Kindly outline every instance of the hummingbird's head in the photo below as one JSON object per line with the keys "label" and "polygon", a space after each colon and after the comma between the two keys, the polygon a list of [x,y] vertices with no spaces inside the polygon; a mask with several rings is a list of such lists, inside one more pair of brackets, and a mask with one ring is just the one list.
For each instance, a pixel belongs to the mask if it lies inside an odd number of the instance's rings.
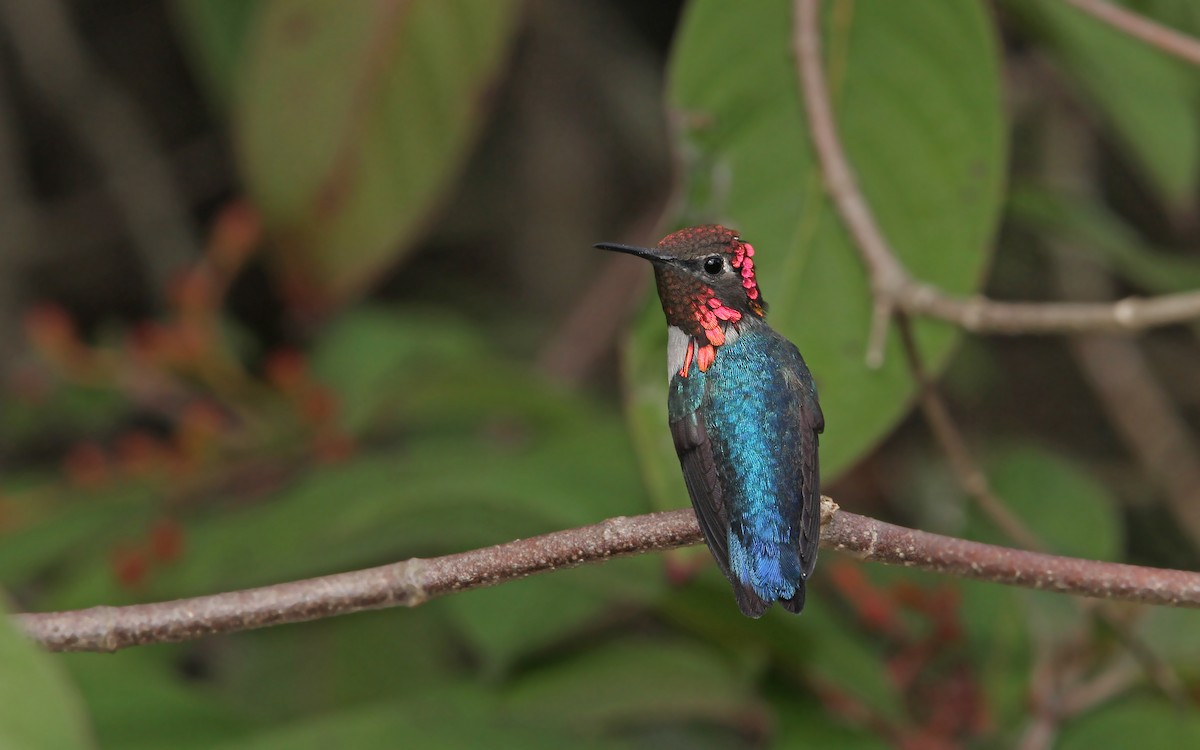
{"label": "hummingbird's head", "polygon": [[654,249],[603,243],[596,248],[628,253],[647,259],[654,264],[659,296],[669,325],[677,326],[693,337],[707,340],[712,346],[720,346],[724,340],[722,322],[734,323],[746,316],[765,317],[766,306],[755,278],[752,246],[742,241],[736,232],[719,225],[705,225],[678,230],[662,239]]}

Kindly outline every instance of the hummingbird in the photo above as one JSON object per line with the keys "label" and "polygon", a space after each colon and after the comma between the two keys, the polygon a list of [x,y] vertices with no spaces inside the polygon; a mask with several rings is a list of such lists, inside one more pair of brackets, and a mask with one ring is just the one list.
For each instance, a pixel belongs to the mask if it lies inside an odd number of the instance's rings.
{"label": "hummingbird", "polygon": [[824,424],[814,381],[797,347],[765,323],[767,307],[755,276],[754,248],[732,230],[717,224],[681,229],[662,239],[654,248],[600,242],[595,248],[631,254],[651,262],[668,328],[667,359],[669,385],[668,424],[688,491],[707,546],[732,587],[741,613],[758,618],[777,600],[786,611],[799,614],[805,603],[805,585],[816,563],[820,530],[818,443]]}

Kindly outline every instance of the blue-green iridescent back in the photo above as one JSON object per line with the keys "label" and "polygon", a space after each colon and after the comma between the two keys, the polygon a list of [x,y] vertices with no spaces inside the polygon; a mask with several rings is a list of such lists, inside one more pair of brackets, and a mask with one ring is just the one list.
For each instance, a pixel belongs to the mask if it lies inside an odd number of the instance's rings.
{"label": "blue-green iridescent back", "polygon": [[796,347],[760,321],[744,321],[736,338],[719,348],[713,364],[703,373],[693,362],[685,377],[676,373],[671,377],[668,412],[689,491],[710,548],[735,590],[742,612],[757,618],[776,600],[795,613],[804,603],[805,582],[816,561],[819,532],[819,476],[817,460],[817,435],[824,425],[811,375]]}

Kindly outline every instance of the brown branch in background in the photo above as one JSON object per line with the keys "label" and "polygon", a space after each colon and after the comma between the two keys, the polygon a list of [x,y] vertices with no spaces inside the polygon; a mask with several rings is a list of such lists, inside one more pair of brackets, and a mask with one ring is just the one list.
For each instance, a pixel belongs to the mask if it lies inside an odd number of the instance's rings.
{"label": "brown branch in background", "polygon": [[[602,561],[620,556],[698,544],[701,536],[693,511],[687,509],[630,517],[617,517],[594,525],[557,532],[487,548],[430,559],[416,559],[375,568],[252,589],[160,603],[46,613],[14,615],[29,636],[52,651],[113,651],[131,646],[183,640],[394,606],[416,606],[441,595],[499,584],[533,574]],[[1152,568],[1056,556],[990,545],[909,529],[839,510],[833,500],[822,498],[822,547],[849,553],[860,559],[921,569],[942,574],[1064,593],[1177,607],[1200,607],[1200,573]]]}
{"label": "brown branch in background", "polygon": [[908,317],[902,313],[897,315],[897,326],[908,365],[917,386],[920,405],[927,425],[946,456],[958,483],[993,524],[1012,541],[1026,549],[1041,551],[1045,548],[1040,539],[1008,507],[992,490],[986,476],[972,456],[963,436],[925,367],[915,340]]}
{"label": "brown branch in background", "polygon": [[1074,669],[1064,669],[1043,660],[1035,667],[1033,692],[1030,709],[1031,719],[1016,746],[1020,750],[1049,750],[1054,746],[1063,723],[1112,699],[1134,687],[1139,676],[1139,667],[1129,659],[1119,659],[1087,680]]}
{"label": "brown branch in background", "polygon": [[166,160],[154,149],[151,134],[130,98],[89,59],[62,0],[43,0],[33,3],[22,0],[0,0],[0,15],[20,67],[36,93],[54,109],[62,122],[95,160],[107,178],[111,194],[126,223],[131,239],[156,293],[166,289],[173,273],[199,255],[186,207],[176,187]]}
{"label": "brown branch in background", "polygon": [[914,279],[904,267],[877,224],[855,178],[838,135],[822,64],[819,24],[819,0],[794,0],[795,20],[794,46],[802,95],[814,146],[828,191],[866,265],[874,299],[874,313],[867,354],[868,363],[875,367],[882,363],[887,327],[896,311],[946,320],[970,331],[1005,334],[1062,333],[1097,331],[1134,331],[1200,317],[1200,292],[1177,293],[1147,298],[1129,298],[1112,303],[1040,303],[998,302],[981,296],[955,297],[932,285]]}
{"label": "brown branch in background", "polygon": [[[1165,493],[1167,506],[1195,547],[1200,546],[1200,446],[1148,363],[1139,343],[1120,336],[1092,334],[1070,337],[1067,343],[1084,376],[1129,452],[1136,458],[1147,474]],[[1092,151],[1095,137],[1079,138],[1087,125],[1069,109],[1050,101],[1045,107],[1042,150],[1046,183],[1059,192],[1094,201],[1096,178],[1088,169],[1097,162]],[[1112,296],[1115,285],[1110,276],[1067,238],[1051,237],[1047,241],[1053,252],[1054,272],[1061,295],[1067,299],[1083,299]]]}
{"label": "brown branch in background", "polygon": [[1177,31],[1105,0],[1063,0],[1068,4],[1124,33],[1160,50],[1194,65],[1200,66],[1200,40]]}
{"label": "brown branch in background", "polygon": [[[1109,420],[1129,451],[1134,455],[1149,477],[1163,489],[1167,507],[1193,545],[1200,549],[1200,447],[1190,429],[1180,417],[1177,406],[1165,391],[1136,341],[1110,335],[1089,334],[1072,337],[1067,341],[1071,352]],[[1056,270],[1060,286],[1068,296],[1089,296],[1107,293],[1114,286],[1102,269],[1067,249],[1057,254]]]}

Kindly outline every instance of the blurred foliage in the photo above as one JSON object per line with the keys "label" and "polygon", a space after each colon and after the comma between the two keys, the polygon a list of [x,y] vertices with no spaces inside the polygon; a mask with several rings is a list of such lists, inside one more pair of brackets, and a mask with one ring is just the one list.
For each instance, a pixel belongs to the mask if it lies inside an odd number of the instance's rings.
{"label": "blurred foliage", "polygon": [[[664,326],[650,299],[622,349],[624,420],[616,401],[550,380],[497,333],[508,310],[473,321],[452,293],[392,301],[366,295],[388,268],[411,268],[419,242],[448,195],[472,154],[536,3],[481,0],[343,3],[320,0],[175,0],[179,36],[235,147],[246,196],[224,201],[208,231],[204,256],[169,289],[170,309],[141,323],[82,326],[57,305],[34,306],[24,320],[31,356],[6,378],[0,444],[13,459],[0,477],[0,582],[28,610],[124,604],[202,594],[467,549],[687,502],[665,425]],[[624,559],[437,600],[412,611],[386,611],[116,654],[45,656],[5,628],[0,746],[36,748],[600,747],[1007,747],[1017,744],[1046,688],[1083,687],[1129,655],[1116,636],[1063,597],[865,565],[825,553],[804,616],[740,617],[720,573],[700,553]],[[1010,149],[1002,76],[1030,47],[1053,58],[1067,85],[1098,114],[1093,126],[1172,221],[1186,227],[1197,174],[1197,72],[1058,4],[1007,0],[994,15],[981,3],[828,1],[823,44],[844,145],[883,228],[914,275],[961,295],[981,292],[989,265],[1000,279],[1026,271],[1012,242],[993,255],[999,222],[1078,245],[1131,290],[1156,293],[1196,287],[1197,259],[1156,240],[1100,195],[1061,191]],[[930,443],[903,424],[916,394],[894,335],[881,370],[864,363],[871,305],[862,264],[821,186],[793,65],[791,3],[687,2],[666,65],[665,100],[682,173],[670,224],[727,221],[755,243],[773,324],[800,345],[817,377],[828,425],[822,448],[825,477],[851,497],[877,474],[891,513],[936,531],[1003,544],[1008,541],[959,491]],[[973,430],[991,486],[1053,552],[1119,561],[1137,541],[1113,473],[1082,446]],[[1199,732],[1195,711],[1177,711],[1138,674],[1105,702],[1062,718],[1060,747],[1177,747]],[[919,349],[967,412],[1020,377],[998,365],[1000,355],[943,324],[918,321]],[[1128,610],[1128,623],[1197,695],[1200,673],[1194,612]],[[283,318],[304,323],[304,334],[284,346],[229,309],[237,284],[261,265],[282,298]],[[1128,3],[1184,31],[1200,32],[1200,17],[1186,0]]]}

